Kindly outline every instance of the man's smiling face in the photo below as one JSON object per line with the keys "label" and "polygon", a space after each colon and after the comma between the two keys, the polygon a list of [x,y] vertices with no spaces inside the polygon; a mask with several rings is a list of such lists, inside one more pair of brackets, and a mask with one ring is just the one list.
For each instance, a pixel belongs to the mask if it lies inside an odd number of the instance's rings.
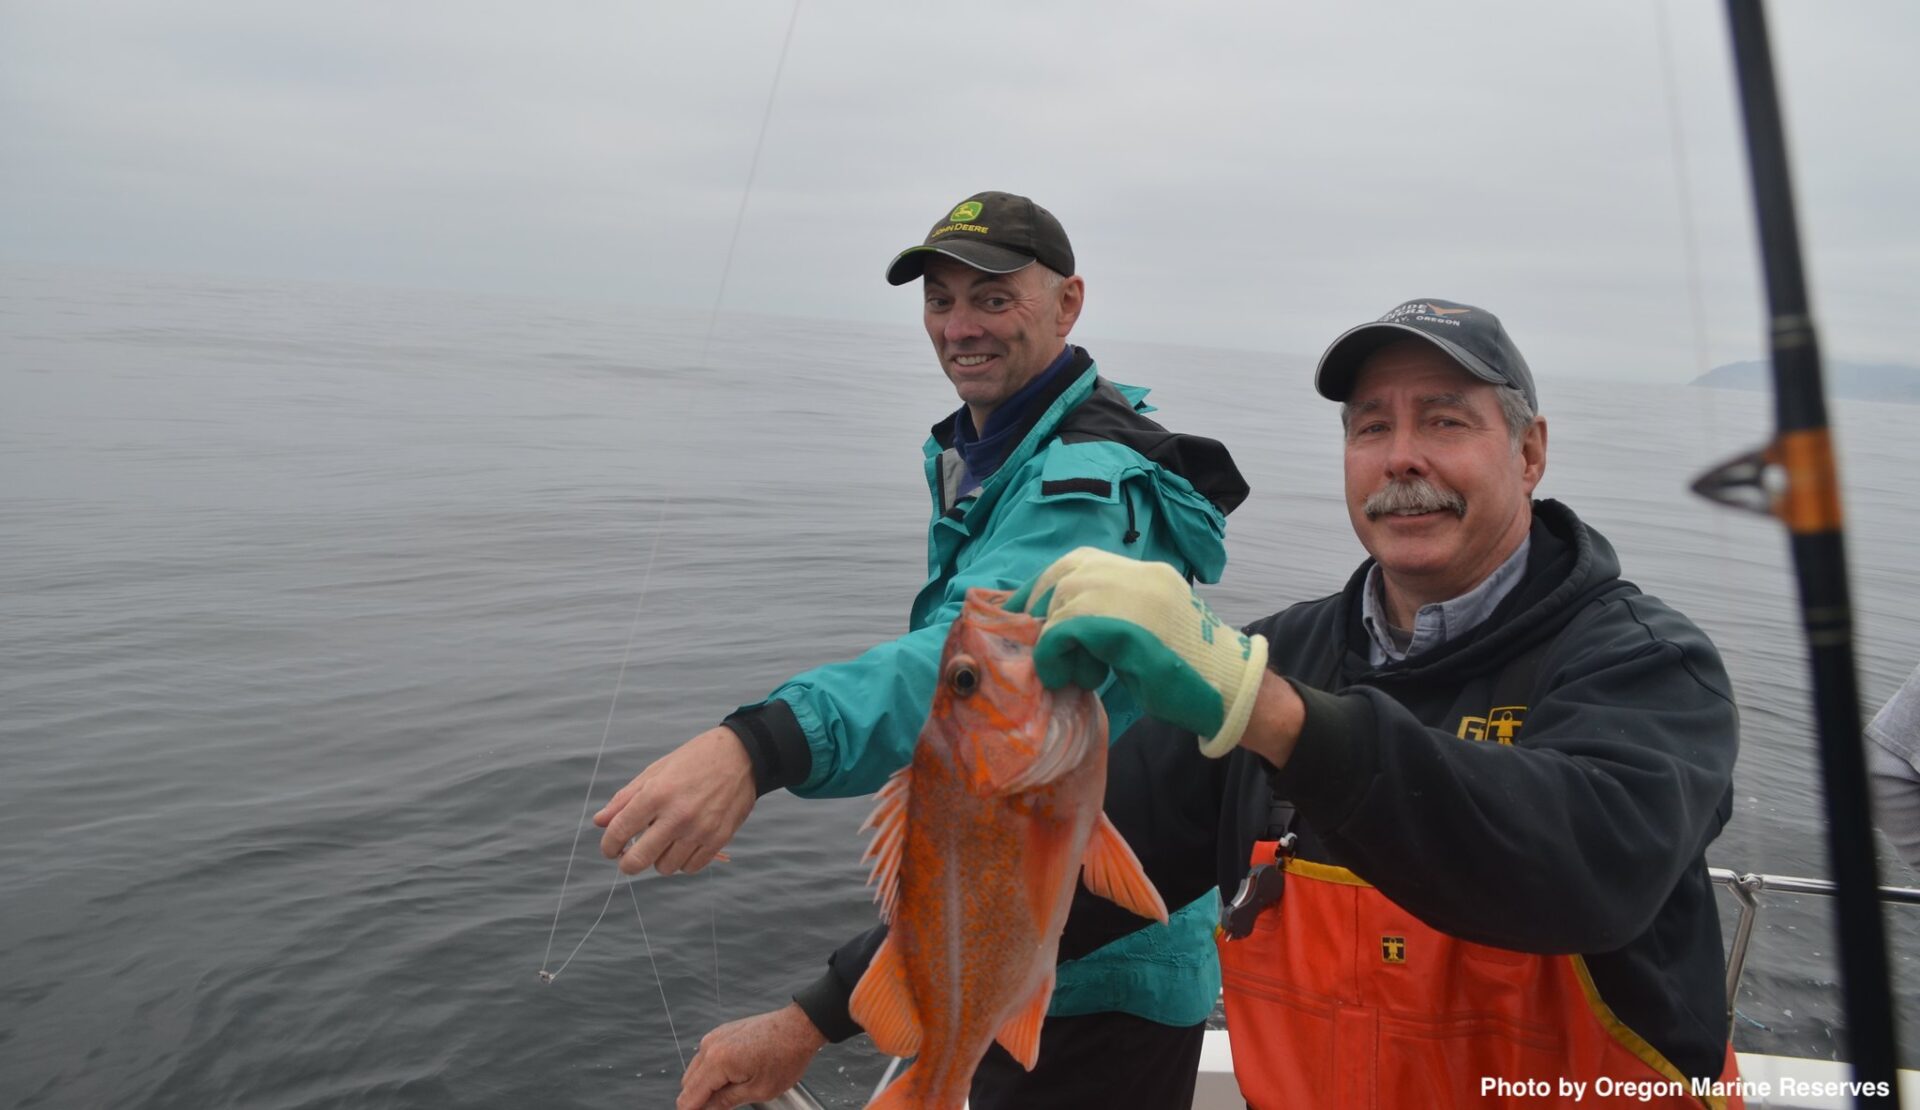
{"label": "man's smiling face", "polygon": [[991,412],[1044,370],[1058,356],[1083,304],[1084,284],[1078,276],[1062,278],[1036,263],[1008,274],[989,274],[943,256],[928,260],[924,274],[924,322],[944,372],[970,410],[977,431]]}
{"label": "man's smiling face", "polygon": [[1383,347],[1362,363],[1346,408],[1345,487],[1350,520],[1362,544],[1381,565],[1391,599],[1417,605],[1461,595],[1486,578],[1518,545],[1531,523],[1531,495],[1545,468],[1545,424],[1537,416],[1516,444],[1505,421],[1496,387],[1474,377],[1427,342],[1411,339]]}

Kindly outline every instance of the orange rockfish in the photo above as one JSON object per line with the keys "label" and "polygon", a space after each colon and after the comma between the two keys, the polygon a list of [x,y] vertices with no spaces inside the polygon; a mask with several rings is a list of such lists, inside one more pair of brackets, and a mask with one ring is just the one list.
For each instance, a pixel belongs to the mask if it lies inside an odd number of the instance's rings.
{"label": "orange rockfish", "polygon": [[1078,688],[1044,689],[1030,661],[1042,622],[1001,608],[1008,593],[973,588],[946,640],[930,714],[910,765],[889,779],[866,826],[875,832],[867,853],[889,933],[852,996],[851,1013],[885,1053],[919,1058],[871,1104],[873,1108],[963,1107],[976,1066],[995,1039],[1030,1071],[1037,1059],[1041,1027],[1053,989],[1057,948],[1076,882],[1138,913],[1165,922],[1167,909],[1124,840],[1102,812],[1107,760],[1107,719],[1095,694]]}

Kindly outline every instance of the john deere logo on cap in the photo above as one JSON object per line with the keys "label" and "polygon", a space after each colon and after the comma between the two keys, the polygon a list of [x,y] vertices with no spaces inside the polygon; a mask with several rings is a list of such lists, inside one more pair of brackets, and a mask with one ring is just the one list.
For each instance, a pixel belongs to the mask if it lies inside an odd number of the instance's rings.
{"label": "john deere logo on cap", "polygon": [[978,217],[982,210],[981,202],[969,200],[960,204],[950,213],[950,220],[956,222],[963,222],[970,221]]}

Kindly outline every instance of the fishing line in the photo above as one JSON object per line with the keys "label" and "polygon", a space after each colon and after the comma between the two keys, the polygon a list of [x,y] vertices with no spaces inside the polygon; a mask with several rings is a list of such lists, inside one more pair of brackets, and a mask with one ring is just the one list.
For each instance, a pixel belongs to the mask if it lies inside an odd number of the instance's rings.
{"label": "fishing line", "polygon": [[[1695,206],[1689,168],[1679,93],[1678,71],[1671,39],[1670,6],[1666,0],[1651,0],[1663,78],[1664,97],[1675,178],[1676,202],[1682,233],[1691,326],[1693,333],[1697,377],[1704,378],[1712,369],[1699,259],[1699,248],[1694,218]],[[1720,452],[1717,389],[1709,384],[1704,397],[1707,441]],[[1724,561],[1730,548],[1723,514],[1710,514],[1718,553]]]}
{"label": "fishing line", "polygon": [[607,897],[596,919],[560,967],[551,973],[541,971],[543,981],[553,982],[584,945],[605,915],[617,891],[624,885],[632,900],[641,931],[646,953],[662,999],[663,1008],[683,1073],[687,1065],[667,1000],[662,976],[659,971],[639,903],[633,888],[637,880],[623,881],[617,879],[610,885]]}
{"label": "fishing line", "polygon": [[[717,327],[718,313],[724,300],[740,235],[756,178],[770,123],[800,12],[801,0],[794,0],[764,107],[759,129],[723,261],[722,272],[700,349],[698,365],[707,365],[711,343]],[[717,884],[717,874],[709,867],[709,921],[714,970],[714,993],[717,1021],[723,1012],[717,932],[717,907],[721,896]]]}
{"label": "fishing line", "polygon": [[617,879],[609,887],[608,893],[599,913],[586,932],[558,969],[550,972],[543,970],[539,973],[543,982],[551,983],[563,972],[584,945],[605,915],[620,884]]}
{"label": "fishing line", "polygon": [[[682,1072],[686,1071],[687,1063],[645,924],[633,881],[624,881],[616,874],[600,911],[558,969],[547,970],[579,841],[586,825],[594,790],[629,665],[664,530],[664,523],[671,496],[662,498],[654,525],[654,535],[606,718],[569,855],[562,885],[539,976],[544,983],[553,983],[579,953],[604,918],[617,891],[624,885],[632,901],[647,955]],[[719,971],[717,937],[717,886],[710,883],[710,928],[713,938],[716,1006],[719,1002]]]}
{"label": "fishing line", "polygon": [[1664,90],[1675,179],[1677,206],[1683,235],[1686,276],[1697,367],[1702,375],[1711,369],[1698,255],[1699,251],[1693,216],[1693,197],[1678,92],[1677,69],[1672,46],[1666,0],[1654,0],[1657,37],[1662,65]]}
{"label": "fishing line", "polygon": [[[601,739],[587,786],[580,816],[572,842],[555,913],[539,975],[543,981],[551,983],[560,972],[547,970],[570,875],[577,853],[578,842],[586,826],[598,772],[601,766],[631,655],[658,552],[667,508],[671,501],[671,495],[662,498],[655,522],[653,541],[636,603]],[[589,937],[601,918],[597,918],[585,935]],[[574,950],[576,954],[587,939],[584,935]],[[607,908],[604,904],[600,913],[603,918]],[[608,899],[609,904],[614,893],[610,888]]]}
{"label": "fishing line", "polygon": [[[548,970],[579,841],[585,828],[631,656],[657,556],[670,497],[663,497],[655,522],[655,532],[605,722],[573,838],[539,974],[543,982],[553,983],[580,951],[604,917],[621,882],[616,877],[596,918],[557,970]],[[798,17],[801,0],[794,1],[765,106],[748,173],[736,213],[718,287],[697,363],[705,366],[735,254]],[[637,897],[628,881],[628,889],[683,1073],[687,1066]],[[716,873],[709,869],[709,922],[714,971],[714,995],[717,1017],[722,1006],[717,928],[718,885]]]}
{"label": "fishing line", "polygon": [[[671,1010],[633,882],[616,877],[598,915],[557,970],[547,971],[580,838],[584,830],[631,656],[657,556],[670,497],[663,497],[655,523],[655,532],[606,719],[569,854],[539,975],[543,982],[553,983],[586,943],[606,913],[620,885],[627,887],[683,1074],[688,1064],[671,1015]],[[794,0],[729,240],[719,283],[696,365],[705,366],[717,324],[717,314],[723,302],[739,238],[799,14],[801,0]],[[717,929],[718,877],[709,864],[709,922],[714,971],[714,994],[717,1018],[722,1007]]]}
{"label": "fishing line", "polygon": [[800,9],[800,0],[794,0],[789,20],[764,109],[761,124],[735,218],[723,264],[723,272],[710,314],[705,337],[701,347],[699,365],[705,365],[717,322],[717,314],[723,301],[738,241],[761,156]]}
{"label": "fishing line", "polygon": [[722,1014],[722,1006],[720,986],[720,965],[717,936],[717,907],[720,897],[717,885],[717,871],[710,865],[707,870],[709,878],[709,899],[710,935],[711,939],[714,970],[714,995],[716,1007],[716,1022]]}
{"label": "fishing line", "polygon": [[686,1072],[687,1063],[671,1016],[663,981],[657,965],[644,922],[637,896],[634,892],[634,882],[626,882],[625,885],[632,900],[638,922],[642,933],[643,941],[662,1001],[663,1007],[680,1064],[682,1073]]}
{"label": "fishing line", "polygon": [[906,1061],[907,1057],[891,1057],[886,1068],[883,1072],[868,1099],[869,1102],[877,1101],[887,1086],[891,1084]]}

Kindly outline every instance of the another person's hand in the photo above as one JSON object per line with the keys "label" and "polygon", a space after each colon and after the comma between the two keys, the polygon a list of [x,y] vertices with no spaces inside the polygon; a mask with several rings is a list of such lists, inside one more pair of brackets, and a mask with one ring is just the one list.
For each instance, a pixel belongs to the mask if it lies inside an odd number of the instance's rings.
{"label": "another person's hand", "polygon": [[653,866],[663,875],[700,870],[726,846],[751,812],[757,797],[751,764],[739,737],[731,730],[720,725],[697,736],[647,767],[621,790],[593,817],[594,825],[607,829],[600,846],[605,857],[618,858],[620,871],[635,875]]}
{"label": "another person's hand", "polygon": [[794,1087],[826,1040],[796,1003],[784,1008],[727,1023],[705,1035],[685,1074],[675,1110],[728,1110],[748,1102],[767,1100]]}
{"label": "another person's hand", "polygon": [[1172,566],[1157,562],[1142,562],[1086,546],[1063,556],[1007,602],[1009,610],[1024,607],[1047,621],[1033,653],[1036,670],[1045,686],[1073,685],[1096,690],[1112,671],[1137,699],[1145,713],[1199,734],[1203,754],[1217,758],[1239,744],[1266,669],[1267,645],[1262,636],[1247,636],[1222,623]]}

